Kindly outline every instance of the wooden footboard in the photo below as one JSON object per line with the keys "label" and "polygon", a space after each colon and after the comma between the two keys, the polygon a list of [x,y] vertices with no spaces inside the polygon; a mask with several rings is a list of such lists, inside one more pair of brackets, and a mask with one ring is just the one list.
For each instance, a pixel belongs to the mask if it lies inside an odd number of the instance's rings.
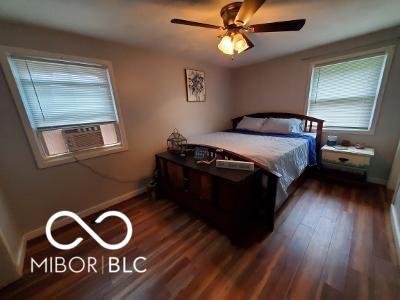
{"label": "wooden footboard", "polygon": [[[247,236],[248,231],[263,224],[270,230],[274,230],[275,215],[276,193],[279,176],[262,168],[255,162],[255,172],[218,168],[213,164],[208,165],[202,164],[197,164],[190,149],[197,145],[188,145],[189,150],[186,157],[166,152],[156,155],[156,160],[158,172],[157,194],[173,199],[179,204],[190,210],[231,237],[233,241],[238,241]],[[240,155],[228,151],[218,152],[219,158],[237,160],[252,161]],[[262,183],[263,175],[268,177],[266,189]],[[210,152],[216,153],[216,147],[207,147]]]}
{"label": "wooden footboard", "polygon": [[211,152],[217,153],[216,152],[217,149],[222,149],[223,151],[222,155],[224,159],[238,160],[242,161],[253,162],[255,166],[259,168],[262,175],[268,177],[266,189],[262,183],[262,177],[263,176],[259,177],[259,182],[256,183],[258,192],[257,196],[259,199],[259,205],[260,213],[263,217],[265,224],[267,224],[269,229],[272,231],[274,228],[276,209],[276,200],[278,184],[279,179],[281,175],[269,171],[265,167],[254,160],[247,157],[231,151],[224,149],[211,146],[199,145],[195,145],[189,144],[188,147],[189,151],[193,150],[197,146],[206,147]]}

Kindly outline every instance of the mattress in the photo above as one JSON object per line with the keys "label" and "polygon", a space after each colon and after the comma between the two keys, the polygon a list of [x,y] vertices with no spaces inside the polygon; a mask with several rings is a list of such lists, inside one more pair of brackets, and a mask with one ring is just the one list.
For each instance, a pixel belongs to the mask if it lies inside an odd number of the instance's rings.
{"label": "mattress", "polygon": [[[225,149],[244,156],[256,162],[270,172],[280,177],[278,181],[277,200],[276,210],[280,206],[287,197],[287,190],[289,186],[294,180],[300,176],[309,163],[309,143],[307,139],[282,136],[274,136],[251,134],[246,134],[242,132],[214,132],[214,133],[192,136],[188,138],[188,143],[193,144],[210,146]],[[266,178],[262,181],[266,184]]]}

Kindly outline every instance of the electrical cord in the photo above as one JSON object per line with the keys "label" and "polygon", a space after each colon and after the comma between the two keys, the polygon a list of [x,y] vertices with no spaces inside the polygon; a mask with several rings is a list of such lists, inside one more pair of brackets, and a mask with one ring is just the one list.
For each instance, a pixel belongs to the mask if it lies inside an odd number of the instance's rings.
{"label": "electrical cord", "polygon": [[217,157],[212,158],[214,159],[208,161],[204,160],[198,161],[195,163],[200,164],[205,164],[210,165],[215,161],[217,160]]}
{"label": "electrical cord", "polygon": [[75,162],[81,166],[85,167],[86,168],[96,175],[104,178],[109,180],[121,183],[137,183],[138,181],[139,180],[124,179],[108,175],[103,173],[84,163],[75,156],[73,156]]}

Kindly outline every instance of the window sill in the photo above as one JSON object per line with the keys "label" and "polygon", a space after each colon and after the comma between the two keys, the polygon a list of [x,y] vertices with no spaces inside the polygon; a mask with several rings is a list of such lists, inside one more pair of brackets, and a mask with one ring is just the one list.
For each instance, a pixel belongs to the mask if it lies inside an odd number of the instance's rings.
{"label": "window sill", "polygon": [[371,128],[372,129],[366,130],[359,129],[341,128],[323,128],[323,132],[326,133],[331,133],[340,134],[338,133],[347,134],[366,135],[374,135],[375,130]]}
{"label": "window sill", "polygon": [[43,158],[37,158],[36,161],[39,168],[44,168],[56,166],[69,163],[74,162],[78,160],[83,160],[96,157],[107,155],[114,153],[122,152],[128,150],[128,145],[114,145],[112,146],[108,146],[100,148],[92,149],[78,152],[74,153],[69,153],[61,155]]}

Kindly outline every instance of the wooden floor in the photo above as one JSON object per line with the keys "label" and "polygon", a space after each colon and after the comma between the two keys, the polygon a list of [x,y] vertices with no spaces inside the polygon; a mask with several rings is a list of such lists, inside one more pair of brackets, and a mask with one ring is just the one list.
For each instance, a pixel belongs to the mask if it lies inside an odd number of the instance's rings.
{"label": "wooden floor", "polygon": [[[0,291],[0,299],[6,298],[27,299],[31,298],[42,299],[58,298],[71,299],[127,298],[132,299],[351,299],[400,299],[400,276],[390,222],[389,208],[384,189],[379,187],[355,188],[330,184],[309,179],[299,188],[279,215],[275,231],[260,242],[246,248],[233,247],[227,238],[167,200],[132,199],[113,207],[123,212],[133,221],[134,237],[128,245],[120,250],[113,251],[112,255],[133,258],[139,256],[148,257],[145,266],[148,270],[145,274],[125,274],[63,273],[57,274],[29,273],[30,256],[37,259],[49,256],[92,256],[97,257],[108,256],[110,251],[102,248],[93,240],[89,238],[74,224],[60,230],[54,235],[58,241],[71,242],[80,234],[86,239],[73,250],[61,251],[51,247],[45,238],[36,239],[28,244],[25,274],[21,279]],[[125,236],[124,224],[111,219],[102,223],[90,225],[104,240],[118,242]]]}

